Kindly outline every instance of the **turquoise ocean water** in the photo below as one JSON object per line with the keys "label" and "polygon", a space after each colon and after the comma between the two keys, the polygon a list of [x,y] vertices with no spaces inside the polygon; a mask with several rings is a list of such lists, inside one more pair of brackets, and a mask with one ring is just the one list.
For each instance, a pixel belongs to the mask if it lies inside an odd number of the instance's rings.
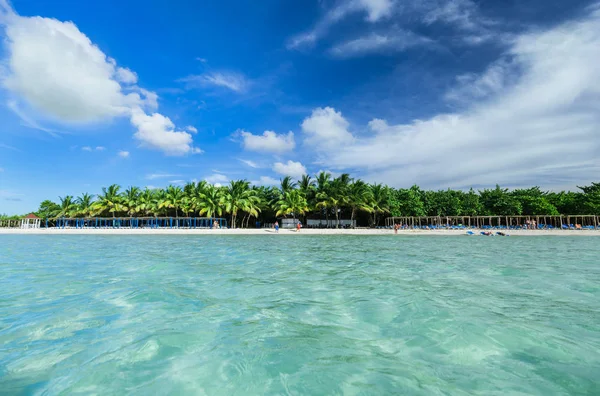
{"label": "turquoise ocean water", "polygon": [[0,394],[268,395],[384,395],[596,395],[600,394],[600,239],[581,237],[498,237],[302,236],[267,235],[257,236],[0,236]]}

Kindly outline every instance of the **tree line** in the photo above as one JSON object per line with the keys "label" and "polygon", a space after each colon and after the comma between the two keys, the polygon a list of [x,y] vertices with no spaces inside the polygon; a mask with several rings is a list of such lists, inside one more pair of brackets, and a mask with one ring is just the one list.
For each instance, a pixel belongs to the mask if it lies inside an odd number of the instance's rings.
{"label": "tree line", "polygon": [[600,183],[579,187],[579,191],[546,192],[537,187],[510,190],[499,186],[490,189],[462,191],[452,190],[426,191],[415,185],[409,188],[394,188],[381,184],[370,184],[343,174],[335,178],[325,171],[313,177],[305,174],[299,181],[288,177],[281,179],[279,186],[254,186],[245,180],[235,180],[224,186],[214,186],[204,181],[155,189],[132,187],[123,190],[118,184],[106,187],[96,196],[86,193],[78,197],[69,196],[59,197],[59,202],[44,200],[35,214],[42,218],[79,217],[226,217],[231,226],[240,227],[254,226],[254,222],[271,223],[280,217],[293,217],[305,222],[307,218],[330,220],[352,219],[360,225],[377,226],[388,216],[466,216],[489,215],[600,215]]}

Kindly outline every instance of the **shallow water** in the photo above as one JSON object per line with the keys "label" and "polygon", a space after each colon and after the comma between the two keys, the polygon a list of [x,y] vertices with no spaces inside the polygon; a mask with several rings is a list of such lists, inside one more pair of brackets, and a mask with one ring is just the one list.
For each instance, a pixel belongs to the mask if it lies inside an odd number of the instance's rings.
{"label": "shallow water", "polygon": [[316,394],[412,394],[417,395],[600,394],[600,244],[595,237],[497,237],[263,236],[0,236],[0,394],[205,394],[209,395]]}

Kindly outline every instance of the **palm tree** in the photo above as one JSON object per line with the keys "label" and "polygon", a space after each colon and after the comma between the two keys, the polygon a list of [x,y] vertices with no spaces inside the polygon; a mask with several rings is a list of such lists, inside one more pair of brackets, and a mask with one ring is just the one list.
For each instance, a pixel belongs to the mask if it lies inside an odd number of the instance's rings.
{"label": "palm tree", "polygon": [[329,225],[329,207],[330,209],[329,200],[329,188],[331,181],[331,173],[322,171],[317,175],[316,180],[316,189],[314,197],[315,201],[315,207],[323,209],[325,211],[327,226]]}
{"label": "palm tree", "polygon": [[308,205],[306,198],[302,192],[298,190],[292,190],[284,193],[281,199],[277,203],[277,210],[276,215],[279,216],[281,215],[286,216],[292,214],[294,221],[297,215],[302,215],[309,210]]}
{"label": "palm tree", "polygon": [[334,210],[336,218],[336,228],[339,228],[339,213],[342,207],[347,204],[349,200],[348,193],[349,187],[351,180],[350,175],[346,173],[341,175],[335,179],[330,183],[329,194],[329,204]]}
{"label": "palm tree", "polygon": [[139,204],[140,206],[139,197],[140,199],[141,190],[137,187],[132,186],[125,190],[123,198],[123,206],[129,215],[133,216],[140,211]]}
{"label": "palm tree", "polygon": [[122,198],[119,194],[120,186],[115,183],[107,188],[105,187],[102,188],[102,194],[98,195],[98,199],[95,203],[95,213],[101,213],[105,211],[109,211],[113,216],[114,219],[116,217],[115,213],[123,210],[124,207]]}
{"label": "palm tree", "polygon": [[168,186],[165,192],[164,198],[159,204],[159,208],[166,208],[175,209],[176,218],[178,218],[178,209],[180,208],[184,194],[182,188],[173,186]]}
{"label": "palm tree", "polygon": [[152,190],[147,188],[139,194],[137,202],[137,212],[142,213],[147,216],[152,214],[156,217],[155,210],[157,206],[156,193]]}
{"label": "palm tree", "polygon": [[198,193],[198,194],[195,198],[195,205],[198,211],[200,216],[206,216],[212,218],[216,215],[221,216],[223,207],[223,197],[222,190],[212,185],[208,184],[202,193]]}
{"label": "palm tree", "polygon": [[224,191],[224,197],[225,211],[231,214],[232,218],[232,227],[235,228],[237,215],[238,211],[242,208],[247,205],[248,198],[253,194],[248,181],[244,180],[240,180],[236,181],[231,181],[228,187]]}
{"label": "palm tree", "polygon": [[60,209],[56,216],[57,217],[69,217],[77,213],[78,209],[77,205],[73,199],[73,196],[68,195],[64,197],[59,197],[60,201]]}
{"label": "palm tree", "polygon": [[291,177],[287,176],[282,179],[281,180],[281,190],[282,194],[286,194],[284,193],[290,191],[297,187],[297,183],[293,181]]}
{"label": "palm tree", "polygon": [[78,197],[75,201],[78,207],[77,209],[78,215],[87,216],[92,212],[93,206],[93,198],[94,196],[87,193],[83,193],[80,197]]}
{"label": "palm tree", "polygon": [[373,215],[373,223],[376,227],[378,223],[377,215],[380,213],[385,213],[389,212],[388,199],[389,201],[389,191],[388,187],[381,184],[375,184],[370,186],[371,191],[372,195],[372,200],[370,205],[372,209]]}
{"label": "palm tree", "polygon": [[247,213],[242,221],[242,227],[248,227],[248,223],[251,217],[258,217],[259,212],[261,211],[260,206],[260,198],[256,191],[252,189],[250,189],[245,200],[243,202],[241,209],[243,212]]}
{"label": "palm tree", "polygon": [[370,204],[373,200],[373,195],[371,190],[366,183],[359,179],[355,181],[349,186],[348,197],[349,204],[352,210],[351,213],[351,220],[353,221],[355,217],[357,211],[360,210],[368,212],[372,211]]}

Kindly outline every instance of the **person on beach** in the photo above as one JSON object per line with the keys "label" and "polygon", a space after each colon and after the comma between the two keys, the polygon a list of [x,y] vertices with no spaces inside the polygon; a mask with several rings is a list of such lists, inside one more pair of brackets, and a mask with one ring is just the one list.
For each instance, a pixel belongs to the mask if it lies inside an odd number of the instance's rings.
{"label": "person on beach", "polygon": [[299,232],[301,228],[301,224],[302,223],[298,222],[296,228],[297,228],[297,232]]}
{"label": "person on beach", "polygon": [[275,230],[278,234],[279,229],[279,225],[277,221],[276,221],[274,225]]}
{"label": "person on beach", "polygon": [[398,224],[394,224],[394,233],[397,234],[398,234],[399,225]]}

